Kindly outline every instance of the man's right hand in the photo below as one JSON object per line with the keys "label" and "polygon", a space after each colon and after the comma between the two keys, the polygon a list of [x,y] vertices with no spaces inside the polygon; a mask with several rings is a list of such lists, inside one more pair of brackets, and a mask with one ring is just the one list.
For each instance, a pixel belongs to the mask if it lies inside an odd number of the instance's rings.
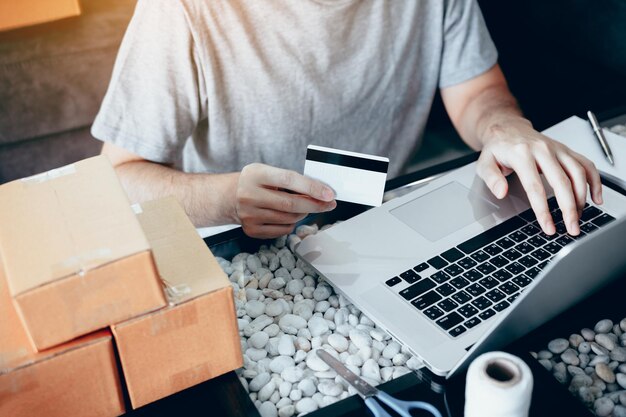
{"label": "man's right hand", "polygon": [[327,185],[289,170],[281,169],[258,163],[254,163],[244,167],[239,176],[235,201],[235,216],[247,235],[258,238],[274,238],[291,232],[296,224],[310,213],[315,213],[333,210],[336,206],[334,192]]}

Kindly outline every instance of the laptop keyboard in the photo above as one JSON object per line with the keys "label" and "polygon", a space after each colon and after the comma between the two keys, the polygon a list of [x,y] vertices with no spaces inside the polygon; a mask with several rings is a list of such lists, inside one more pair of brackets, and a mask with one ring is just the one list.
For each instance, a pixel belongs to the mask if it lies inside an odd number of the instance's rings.
{"label": "laptop keyboard", "polygon": [[[386,285],[395,289],[400,296],[451,336],[456,337],[507,308],[561,249],[576,240],[616,219],[593,205],[586,204],[581,217],[580,236],[568,236],[556,199],[552,197],[547,201],[556,226],[556,233],[550,237],[542,232],[531,208],[512,218],[386,281]],[[404,282],[410,286],[399,285]]]}

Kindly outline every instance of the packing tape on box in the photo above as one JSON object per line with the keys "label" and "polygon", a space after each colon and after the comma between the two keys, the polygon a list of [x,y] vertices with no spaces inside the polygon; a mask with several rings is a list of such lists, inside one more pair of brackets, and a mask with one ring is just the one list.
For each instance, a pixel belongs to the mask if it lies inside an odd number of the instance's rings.
{"label": "packing tape on box", "polygon": [[191,288],[188,284],[184,284],[173,285],[169,283],[166,279],[159,275],[162,285],[165,294],[168,300],[168,303],[170,306],[178,304],[186,298],[191,292]]}
{"label": "packing tape on box", "polygon": [[86,252],[71,256],[58,263],[51,265],[50,270],[52,276],[56,276],[63,277],[67,275],[70,270],[75,274],[84,277],[89,270],[95,266],[103,265],[113,260],[112,255],[113,251],[109,248],[101,248],[88,252]]}
{"label": "packing tape on box", "polygon": [[63,176],[73,174],[76,172],[76,168],[74,164],[71,164],[66,166],[58,168],[42,173],[21,179],[21,181],[27,184],[36,184],[44,182]]}
{"label": "packing tape on box", "polygon": [[530,407],[533,384],[533,376],[527,364],[516,356],[503,352],[489,352],[480,356],[473,361],[468,369],[465,396],[465,417],[527,417]]}

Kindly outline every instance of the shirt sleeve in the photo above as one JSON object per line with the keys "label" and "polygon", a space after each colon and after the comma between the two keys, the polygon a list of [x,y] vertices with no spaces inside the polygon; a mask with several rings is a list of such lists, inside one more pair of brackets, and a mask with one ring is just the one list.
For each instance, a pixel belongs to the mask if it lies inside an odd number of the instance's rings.
{"label": "shirt sleeve", "polygon": [[94,137],[124,148],[146,159],[161,163],[172,163],[178,160],[186,141],[192,134],[201,119],[206,116],[206,99],[200,87],[201,77],[201,67],[186,14],[179,1],[171,0],[139,0],[135,11],[121,45],[107,92],[91,130]]}
{"label": "shirt sleeve", "polygon": [[443,32],[444,36],[442,58],[439,77],[439,87],[443,88],[464,82],[485,72],[494,66],[497,62],[497,51],[486,26],[481,12],[476,0],[445,0],[445,11]]}

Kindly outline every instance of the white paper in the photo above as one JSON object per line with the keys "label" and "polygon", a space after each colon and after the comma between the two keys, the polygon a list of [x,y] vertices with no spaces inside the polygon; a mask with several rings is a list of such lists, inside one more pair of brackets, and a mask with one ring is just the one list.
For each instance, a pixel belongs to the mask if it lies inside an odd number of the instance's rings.
{"label": "white paper", "polygon": [[622,186],[626,186],[626,138],[611,132],[604,128],[603,131],[614,158],[615,165],[611,166],[607,160],[589,122],[576,116],[573,116],[543,131],[545,135],[566,145],[574,151],[583,155],[593,161],[599,171],[610,179]]}

